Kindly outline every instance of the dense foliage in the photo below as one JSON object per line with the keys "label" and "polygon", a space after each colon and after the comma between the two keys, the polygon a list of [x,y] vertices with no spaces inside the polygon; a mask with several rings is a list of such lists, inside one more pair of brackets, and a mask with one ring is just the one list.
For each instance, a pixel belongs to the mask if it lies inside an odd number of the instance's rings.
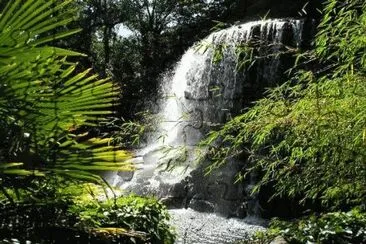
{"label": "dense foliage", "polygon": [[[39,185],[39,192],[30,193],[25,191],[18,191],[21,201],[16,203],[20,205],[4,204],[8,199],[0,193],[0,200],[3,204],[0,209],[0,238],[18,238],[26,240],[39,241],[43,243],[51,243],[55,241],[76,242],[86,243],[91,236],[93,236],[92,243],[102,243],[107,240],[117,243],[173,243],[176,235],[168,224],[169,216],[164,206],[155,199],[138,197],[133,195],[107,199],[110,194],[104,194],[102,188],[92,184],[80,184],[80,182],[72,183],[59,179],[51,182],[39,181],[31,183]],[[8,194],[16,194],[13,190]]]}
{"label": "dense foliage", "polygon": [[249,240],[244,241],[241,243],[258,243],[256,244],[264,243],[262,244],[269,243],[281,234],[287,242],[296,244],[301,243],[364,243],[366,240],[366,217],[364,213],[361,213],[357,210],[353,210],[345,213],[343,212],[336,212],[324,214],[320,216],[313,216],[307,217],[291,222],[281,221],[276,219],[272,220],[268,230],[264,232],[259,232]]}
{"label": "dense foliage", "polygon": [[[168,216],[163,207],[155,200],[135,197],[119,198],[101,203],[96,199],[101,193],[90,192],[94,198],[83,198],[86,194],[84,186],[80,185],[82,181],[104,182],[95,170],[133,170],[133,166],[127,162],[129,154],[112,145],[110,137],[95,138],[91,129],[102,123],[108,123],[108,116],[112,114],[119,92],[118,87],[108,79],[99,79],[88,70],[80,71],[73,59],[83,54],[48,45],[53,41],[75,34],[78,30],[65,30],[64,26],[73,21],[76,11],[72,1],[14,0],[7,3],[0,15],[0,133],[1,139],[0,148],[0,238],[16,238],[50,243],[56,241],[75,242],[79,236],[85,242],[91,234],[102,240],[105,234],[112,239],[121,237],[124,242],[144,242],[151,240],[155,243],[172,243],[174,236],[166,223]],[[94,220],[90,223],[85,220],[89,213]],[[105,213],[109,212],[115,214],[113,218]]]}
{"label": "dense foliage", "polygon": [[158,0],[154,1],[140,0],[79,0],[74,2],[79,10],[79,17],[74,26],[83,28],[81,33],[58,44],[64,46],[71,47],[89,55],[88,59],[83,59],[83,65],[88,66],[92,65],[101,76],[110,75],[123,86],[122,93],[125,102],[119,106],[120,114],[126,119],[134,119],[134,114],[146,108],[150,101],[140,97],[149,97],[156,94],[161,74],[172,68],[187,48],[210,33],[217,22],[231,23],[251,19],[257,19],[265,14],[270,9],[269,16],[274,17],[297,16],[302,7],[306,4],[306,10],[309,14],[314,11],[317,0],[301,0],[291,1],[291,6],[284,6],[287,1],[281,1],[281,5],[269,0],[217,0],[213,1],[199,0]]}
{"label": "dense foliage", "polygon": [[78,10],[78,20],[72,25],[82,28],[81,33],[56,44],[72,48],[88,54],[89,58],[83,61],[83,65],[89,67],[91,64],[102,77],[111,76],[123,86],[121,90],[125,103],[119,105],[119,111],[124,118],[132,119],[135,113],[146,108],[147,99],[140,99],[144,96],[150,97],[157,92],[159,75],[171,67],[188,47],[209,33],[211,27],[215,25],[214,20],[218,21],[227,19],[239,3],[235,0],[203,1],[199,0],[185,1],[181,0],[177,1],[165,0],[150,1],[144,0],[115,0],[111,1],[89,0],[74,1],[74,5]]}
{"label": "dense foliage", "polygon": [[123,228],[130,230],[140,231],[149,234],[148,238],[151,243],[174,243],[175,237],[167,221],[169,217],[164,206],[156,200],[134,196],[128,196],[102,202],[98,204],[94,202],[85,202],[80,204],[74,205],[71,211],[79,217],[79,222],[76,224],[80,227],[96,227]]}
{"label": "dense foliage", "polygon": [[365,109],[366,54],[365,50],[366,46],[365,32],[366,26],[366,2],[359,0],[348,1],[346,5],[336,0],[331,0],[326,2],[322,20],[318,28],[314,49],[299,56],[292,79],[278,87],[268,90],[266,97],[256,102],[254,106],[225,125],[221,130],[210,133],[203,145],[209,146],[209,156],[215,161],[210,169],[218,167],[231,158],[245,153],[249,154],[249,172],[262,172],[262,176],[254,192],[264,185],[274,184],[275,190],[274,195],[320,201],[329,208],[336,209],[363,204],[366,196],[366,168],[364,150],[366,134],[365,130],[366,116]]}
{"label": "dense foliage", "polygon": [[108,79],[98,80],[96,75],[88,75],[90,70],[76,73],[77,63],[67,60],[67,56],[81,56],[81,54],[72,51],[45,45],[51,41],[73,34],[79,30],[58,30],[59,27],[71,22],[76,10],[68,5],[73,1],[65,1],[59,4],[53,1],[46,2],[38,0],[32,0],[24,4],[20,1],[10,1],[0,16],[0,65],[1,88],[0,95],[0,134],[3,139],[0,146],[0,170],[1,176],[0,187],[4,192],[11,175],[17,176],[22,175],[31,176],[52,173],[87,180],[100,181],[100,177],[86,172],[92,170],[131,170],[132,166],[126,161],[129,157],[125,151],[119,151],[110,144],[108,138],[94,138],[86,132],[82,133],[81,127],[90,126],[97,126],[101,121],[105,121],[107,116],[112,113],[113,105],[116,101],[118,93],[117,87]]}

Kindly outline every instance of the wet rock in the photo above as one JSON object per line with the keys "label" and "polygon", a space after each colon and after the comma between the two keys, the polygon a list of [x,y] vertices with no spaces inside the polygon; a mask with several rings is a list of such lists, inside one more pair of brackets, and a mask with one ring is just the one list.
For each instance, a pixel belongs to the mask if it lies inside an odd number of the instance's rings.
{"label": "wet rock", "polygon": [[188,186],[186,181],[182,181],[182,182],[176,184],[170,187],[168,191],[168,196],[162,198],[161,201],[164,204],[170,209],[181,208],[185,208],[187,204],[187,198]]}
{"label": "wet rock", "polygon": [[236,201],[237,202],[230,201],[220,200],[217,202],[215,202],[215,207],[214,212],[219,214],[224,217],[233,218],[231,217],[238,218],[243,218],[247,217],[248,210],[247,209],[248,204],[246,202]]}
{"label": "wet rock", "polygon": [[187,193],[188,187],[185,181],[183,181],[181,182],[176,184],[169,189],[170,194],[175,197],[178,197],[183,198],[187,197]]}
{"label": "wet rock", "polygon": [[247,213],[246,208],[246,200],[248,197],[246,192],[245,192],[243,184],[240,183],[234,184],[237,172],[243,167],[243,163],[236,161],[223,166],[220,170],[215,171],[208,175],[205,175],[205,170],[206,164],[202,164],[199,168],[191,172],[190,178],[186,178],[188,182],[186,186],[187,191],[186,195],[189,202],[188,206],[198,211],[203,210],[201,211],[209,212],[213,211],[225,217],[245,217]]}
{"label": "wet rock", "polygon": [[243,218],[247,217],[247,205],[245,203],[241,203],[243,204],[240,204],[236,210],[236,211],[234,216],[239,218]]}
{"label": "wet rock", "polygon": [[194,210],[201,212],[211,213],[214,212],[214,207],[215,207],[213,203],[204,200],[196,199],[192,199],[189,204],[188,206]]}
{"label": "wet rock", "polygon": [[184,91],[184,94],[185,98],[189,100],[192,99],[192,94],[190,92],[186,91]]}
{"label": "wet rock", "polygon": [[131,181],[133,177],[135,172],[133,171],[121,171],[117,173],[119,177],[120,176],[121,177],[123,181]]}
{"label": "wet rock", "polygon": [[204,193],[200,192],[201,193],[198,193],[193,196],[193,200],[205,200],[206,199]]}
{"label": "wet rock", "polygon": [[185,208],[185,199],[183,198],[171,196],[169,196],[164,198],[163,198],[159,201],[162,203],[167,206],[168,209],[176,209]]}

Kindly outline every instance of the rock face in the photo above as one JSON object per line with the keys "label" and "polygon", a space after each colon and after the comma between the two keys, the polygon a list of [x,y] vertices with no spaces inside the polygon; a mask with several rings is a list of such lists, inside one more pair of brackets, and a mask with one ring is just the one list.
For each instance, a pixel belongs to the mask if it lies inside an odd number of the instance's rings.
{"label": "rock face", "polygon": [[209,175],[205,175],[204,165],[193,171],[188,179],[189,189],[187,196],[187,207],[191,208],[197,211],[202,211],[203,207],[205,212],[215,212],[227,217],[240,217],[242,218],[247,216],[247,204],[249,199],[249,195],[244,184],[234,184],[238,173],[244,165],[242,162],[237,161],[229,162],[229,163],[219,170],[215,170]]}
{"label": "rock face", "polygon": [[[191,48],[185,53],[175,69],[173,76],[166,76],[162,86],[162,98],[160,104],[159,120],[157,121],[158,135],[152,138],[148,146],[137,153],[142,161],[141,168],[133,175],[116,175],[114,184],[131,191],[144,195],[155,195],[172,207],[179,208],[189,207],[198,211],[219,213],[228,217],[241,217],[258,214],[258,202],[250,193],[254,178],[239,184],[234,184],[238,172],[245,168],[245,160],[234,160],[207,176],[205,169],[210,164],[209,160],[197,167],[194,163],[199,142],[207,132],[223,124],[261,96],[264,89],[281,81],[283,74],[290,66],[289,57],[270,55],[277,52],[286,46],[297,48],[303,45],[304,27],[305,21],[297,19],[275,19],[271,20],[256,21],[234,26],[212,34],[197,45]],[[252,55],[264,56],[249,69],[241,72],[238,68],[238,50],[252,41],[258,43]],[[173,172],[167,172],[162,169],[170,169],[173,164]]]}

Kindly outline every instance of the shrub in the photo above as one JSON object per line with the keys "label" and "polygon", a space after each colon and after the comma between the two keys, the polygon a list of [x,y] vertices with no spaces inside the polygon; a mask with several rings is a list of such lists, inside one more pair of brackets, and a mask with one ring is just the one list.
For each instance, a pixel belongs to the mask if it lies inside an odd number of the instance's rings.
{"label": "shrub", "polygon": [[258,191],[263,185],[274,185],[274,196],[302,199],[302,202],[319,201],[326,207],[335,211],[362,205],[366,196],[366,168],[364,151],[366,139],[366,109],[366,56],[365,52],[366,42],[364,31],[366,27],[366,2],[362,0],[351,0],[344,4],[336,0],[330,0],[326,2],[322,20],[318,28],[314,49],[299,56],[295,74],[289,81],[278,87],[269,90],[264,98],[256,102],[254,106],[227,123],[218,131],[213,131],[202,143],[208,151],[213,163],[209,170],[220,166],[235,156],[249,155],[247,173],[262,172],[261,178],[253,191]]}
{"label": "shrub", "polygon": [[111,227],[118,228],[125,228],[131,230],[139,231],[147,233],[149,236],[149,240],[153,243],[174,243],[175,235],[171,228],[167,222],[170,218],[164,206],[156,200],[152,198],[146,198],[133,195],[124,197],[120,197],[102,202],[85,202],[82,204],[73,205],[69,211],[79,217],[75,225],[82,228],[88,227],[99,228]]}
{"label": "shrub", "polygon": [[[20,199],[14,205],[9,202],[1,206],[0,217],[0,237],[26,237],[30,240],[53,241],[61,241],[55,238],[64,238],[61,233],[68,233],[68,241],[75,241],[80,236],[87,239],[92,235],[95,242],[105,239],[114,240],[118,243],[131,243],[135,242],[142,243],[148,242],[155,243],[174,243],[175,233],[168,224],[169,215],[164,206],[155,199],[135,196],[123,196],[107,199],[109,194],[104,194],[105,188],[92,184],[84,184],[59,181],[53,181],[52,184],[43,182],[33,183],[42,185],[41,192],[31,195],[26,191],[18,192]],[[6,197],[0,194],[0,201],[6,201]],[[48,233],[51,229],[53,231],[52,236]],[[16,194],[10,191],[11,195]]]}
{"label": "shrub", "polygon": [[271,221],[269,228],[266,232],[258,232],[252,239],[247,241],[247,243],[267,243],[271,242],[275,237],[281,235],[290,243],[335,243],[340,244],[353,243],[357,244],[366,242],[366,214],[357,210],[353,210],[349,212],[336,212],[324,214],[320,216],[312,216],[303,218],[303,219],[292,222],[281,221],[277,219]]}

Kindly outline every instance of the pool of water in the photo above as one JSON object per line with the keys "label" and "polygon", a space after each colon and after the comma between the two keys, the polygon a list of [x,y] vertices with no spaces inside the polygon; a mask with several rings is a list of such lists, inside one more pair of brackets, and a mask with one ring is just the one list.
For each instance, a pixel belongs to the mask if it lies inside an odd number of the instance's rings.
{"label": "pool of water", "polygon": [[245,219],[227,218],[216,215],[215,214],[198,212],[191,209],[175,209],[173,210],[169,210],[172,218],[171,223],[176,229],[178,235],[177,244],[220,244],[233,243],[247,238],[252,235],[257,231],[264,230],[265,221],[257,218],[253,218],[249,217]]}

